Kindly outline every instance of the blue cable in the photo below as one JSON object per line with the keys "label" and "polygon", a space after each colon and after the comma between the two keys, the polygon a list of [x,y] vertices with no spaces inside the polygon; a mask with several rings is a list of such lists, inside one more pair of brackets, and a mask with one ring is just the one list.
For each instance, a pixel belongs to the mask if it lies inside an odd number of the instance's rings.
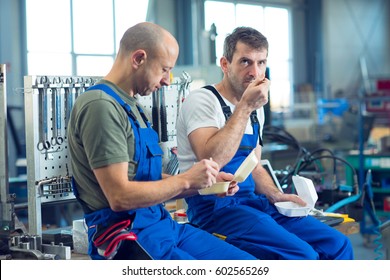
{"label": "blue cable", "polygon": [[383,259],[383,255],[382,251],[383,245],[381,242],[382,236],[380,229],[382,223],[381,222],[376,215],[375,211],[376,210],[372,208],[372,205],[371,205],[366,202],[365,203],[365,209],[368,213],[374,223],[370,231],[372,234],[376,236],[373,242],[376,246],[374,250],[374,251],[377,255],[378,256],[374,259],[377,260]]}
{"label": "blue cable", "polygon": [[377,236],[373,241],[373,243],[377,245],[374,250],[374,251],[377,255],[377,258],[376,256],[375,260],[379,260],[383,259],[383,254],[381,250],[382,250],[383,246],[381,242],[382,236],[380,229],[381,223],[379,222],[378,226],[373,229],[373,231]]}
{"label": "blue cable", "polygon": [[335,212],[342,207],[358,200],[363,196],[364,209],[367,211],[374,225],[370,231],[371,233],[377,235],[373,242],[376,246],[374,251],[377,255],[376,260],[383,259],[383,255],[382,250],[383,246],[381,242],[382,236],[380,230],[381,222],[378,218],[375,212],[375,206],[373,200],[373,196],[374,196],[372,188],[372,174],[371,170],[368,170],[366,176],[365,182],[362,187],[362,191],[355,195],[346,198],[339,201],[331,206],[324,211],[332,213]]}
{"label": "blue cable", "polygon": [[376,235],[376,237],[373,242],[373,243],[377,245],[374,250],[374,252],[378,255],[375,259],[375,260],[379,260],[383,258],[383,254],[381,250],[383,246],[381,242],[382,236],[382,235],[380,231],[381,222],[378,218],[376,214],[375,207],[373,199],[374,193],[373,195],[372,184],[373,180],[372,179],[372,173],[370,168],[367,172],[366,177],[366,181],[364,185],[363,184],[364,192],[364,193],[368,195],[364,198],[368,200],[368,201],[364,200],[364,207],[367,211],[370,216],[372,221],[374,224],[372,228],[372,233]]}
{"label": "blue cable", "polygon": [[359,195],[354,195],[341,200],[337,202],[331,206],[326,209],[325,212],[329,212],[331,213],[335,212],[340,208],[344,206],[354,202],[360,199],[361,195],[362,194],[357,194]]}

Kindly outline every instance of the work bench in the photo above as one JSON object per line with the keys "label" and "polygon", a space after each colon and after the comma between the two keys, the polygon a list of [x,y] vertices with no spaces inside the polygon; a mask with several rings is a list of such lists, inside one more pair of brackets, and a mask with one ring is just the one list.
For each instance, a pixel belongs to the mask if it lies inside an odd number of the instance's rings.
{"label": "work bench", "polygon": [[344,222],[346,223],[342,223],[334,227],[336,229],[346,235],[348,235],[355,234],[360,232],[360,224],[357,222]]}

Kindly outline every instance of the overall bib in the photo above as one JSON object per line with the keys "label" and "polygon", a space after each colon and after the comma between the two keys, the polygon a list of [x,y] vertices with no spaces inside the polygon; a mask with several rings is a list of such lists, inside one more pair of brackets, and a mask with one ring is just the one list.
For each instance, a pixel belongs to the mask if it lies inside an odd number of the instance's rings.
{"label": "overall bib", "polygon": [[[254,257],[230,245],[227,248],[223,242],[215,244],[214,250],[207,249],[207,246],[203,247],[199,246],[199,244],[211,245],[218,239],[201,230],[197,229],[192,226],[179,224],[172,219],[169,212],[164,208],[162,203],[154,206],[119,212],[115,212],[108,208],[99,210],[85,214],[85,219],[88,227],[89,249],[89,254],[92,259],[104,259],[99,253],[92,240],[96,232],[96,226],[109,224],[113,221],[119,221],[129,219],[132,221],[130,231],[137,235],[137,241],[153,259],[230,259],[254,259]],[[91,90],[101,90],[113,97],[124,109],[132,126],[135,138],[135,151],[134,160],[138,162],[138,166],[134,181],[153,181],[160,180],[162,175],[162,158],[163,152],[159,146],[157,133],[153,129],[140,107],[138,109],[147,126],[146,128],[142,128],[131,111],[130,106],[123,101],[110,87],[104,84],[98,84],[88,89]],[[132,252],[128,252],[130,260],[131,256]]]}
{"label": "overall bib", "polygon": [[[238,184],[241,189],[233,196],[221,198],[214,195],[196,197],[187,199],[188,207],[188,216],[191,222],[196,224],[211,233],[216,233],[226,236],[225,241],[261,259],[353,259],[353,254],[349,239],[336,230],[322,223],[310,216],[293,218],[285,216],[279,213],[274,205],[269,202],[265,195],[255,195],[255,183],[251,174],[244,182]],[[244,134],[239,148],[233,158],[222,170],[234,174],[240,165],[258,143],[262,146],[262,141],[259,135],[259,124],[252,114],[251,119],[254,134]],[[213,92],[219,100],[226,119],[228,119],[230,110],[214,87],[208,86],[207,88]]]}
{"label": "overall bib", "polygon": [[[238,197],[254,197],[254,183],[252,175],[251,173],[245,181],[239,184],[240,190],[233,196],[229,196],[221,198],[214,195],[202,196],[197,196],[186,198],[188,206],[187,214],[190,221],[203,229],[210,220],[212,214],[220,209],[234,205],[236,202]],[[244,134],[238,150],[230,162],[220,170],[229,173],[234,174],[235,172],[244,160],[257,145],[257,140],[262,146],[262,140],[259,133],[260,131],[260,126],[255,110],[251,115],[251,122],[253,130],[253,134]],[[205,86],[205,88],[210,90],[218,99],[221,105],[223,113],[226,119],[227,120],[232,114],[230,107],[226,105],[219,93],[211,86]]]}

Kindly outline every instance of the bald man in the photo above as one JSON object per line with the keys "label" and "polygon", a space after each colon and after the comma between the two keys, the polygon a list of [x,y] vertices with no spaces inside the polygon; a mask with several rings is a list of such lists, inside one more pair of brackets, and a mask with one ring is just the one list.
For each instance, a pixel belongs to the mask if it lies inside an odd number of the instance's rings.
{"label": "bald man", "polygon": [[195,164],[188,171],[175,176],[162,175],[162,151],[158,143],[158,137],[134,96],[137,95],[146,96],[170,83],[170,73],[177,60],[179,49],[177,41],[168,31],[153,23],[143,22],[128,29],[121,39],[119,52],[109,73],[100,81],[78,97],[72,110],[68,129],[69,149],[71,157],[75,194],[85,213],[85,219],[88,226],[89,254],[93,259],[256,259],[251,255],[205,232],[187,224],[177,224],[161,204],[170,199],[190,196],[198,193],[199,189],[208,187],[217,181],[232,179],[233,175],[221,172],[217,163],[210,160],[203,160]]}

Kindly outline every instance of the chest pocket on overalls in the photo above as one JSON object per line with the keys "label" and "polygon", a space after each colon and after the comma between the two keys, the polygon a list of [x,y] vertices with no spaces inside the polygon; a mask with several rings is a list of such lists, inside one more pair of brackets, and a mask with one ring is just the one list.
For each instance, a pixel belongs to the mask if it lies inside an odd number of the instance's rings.
{"label": "chest pocket on overalls", "polygon": [[[146,160],[140,160],[137,170],[137,180],[156,180],[161,179],[162,169],[162,162],[163,152],[161,148],[157,142],[153,141],[148,137],[142,148],[141,147],[143,155]],[[149,128],[149,129],[141,129],[140,133],[146,132],[153,133],[153,130]],[[144,130],[149,130],[145,131]],[[142,159],[142,154],[141,157]]]}

